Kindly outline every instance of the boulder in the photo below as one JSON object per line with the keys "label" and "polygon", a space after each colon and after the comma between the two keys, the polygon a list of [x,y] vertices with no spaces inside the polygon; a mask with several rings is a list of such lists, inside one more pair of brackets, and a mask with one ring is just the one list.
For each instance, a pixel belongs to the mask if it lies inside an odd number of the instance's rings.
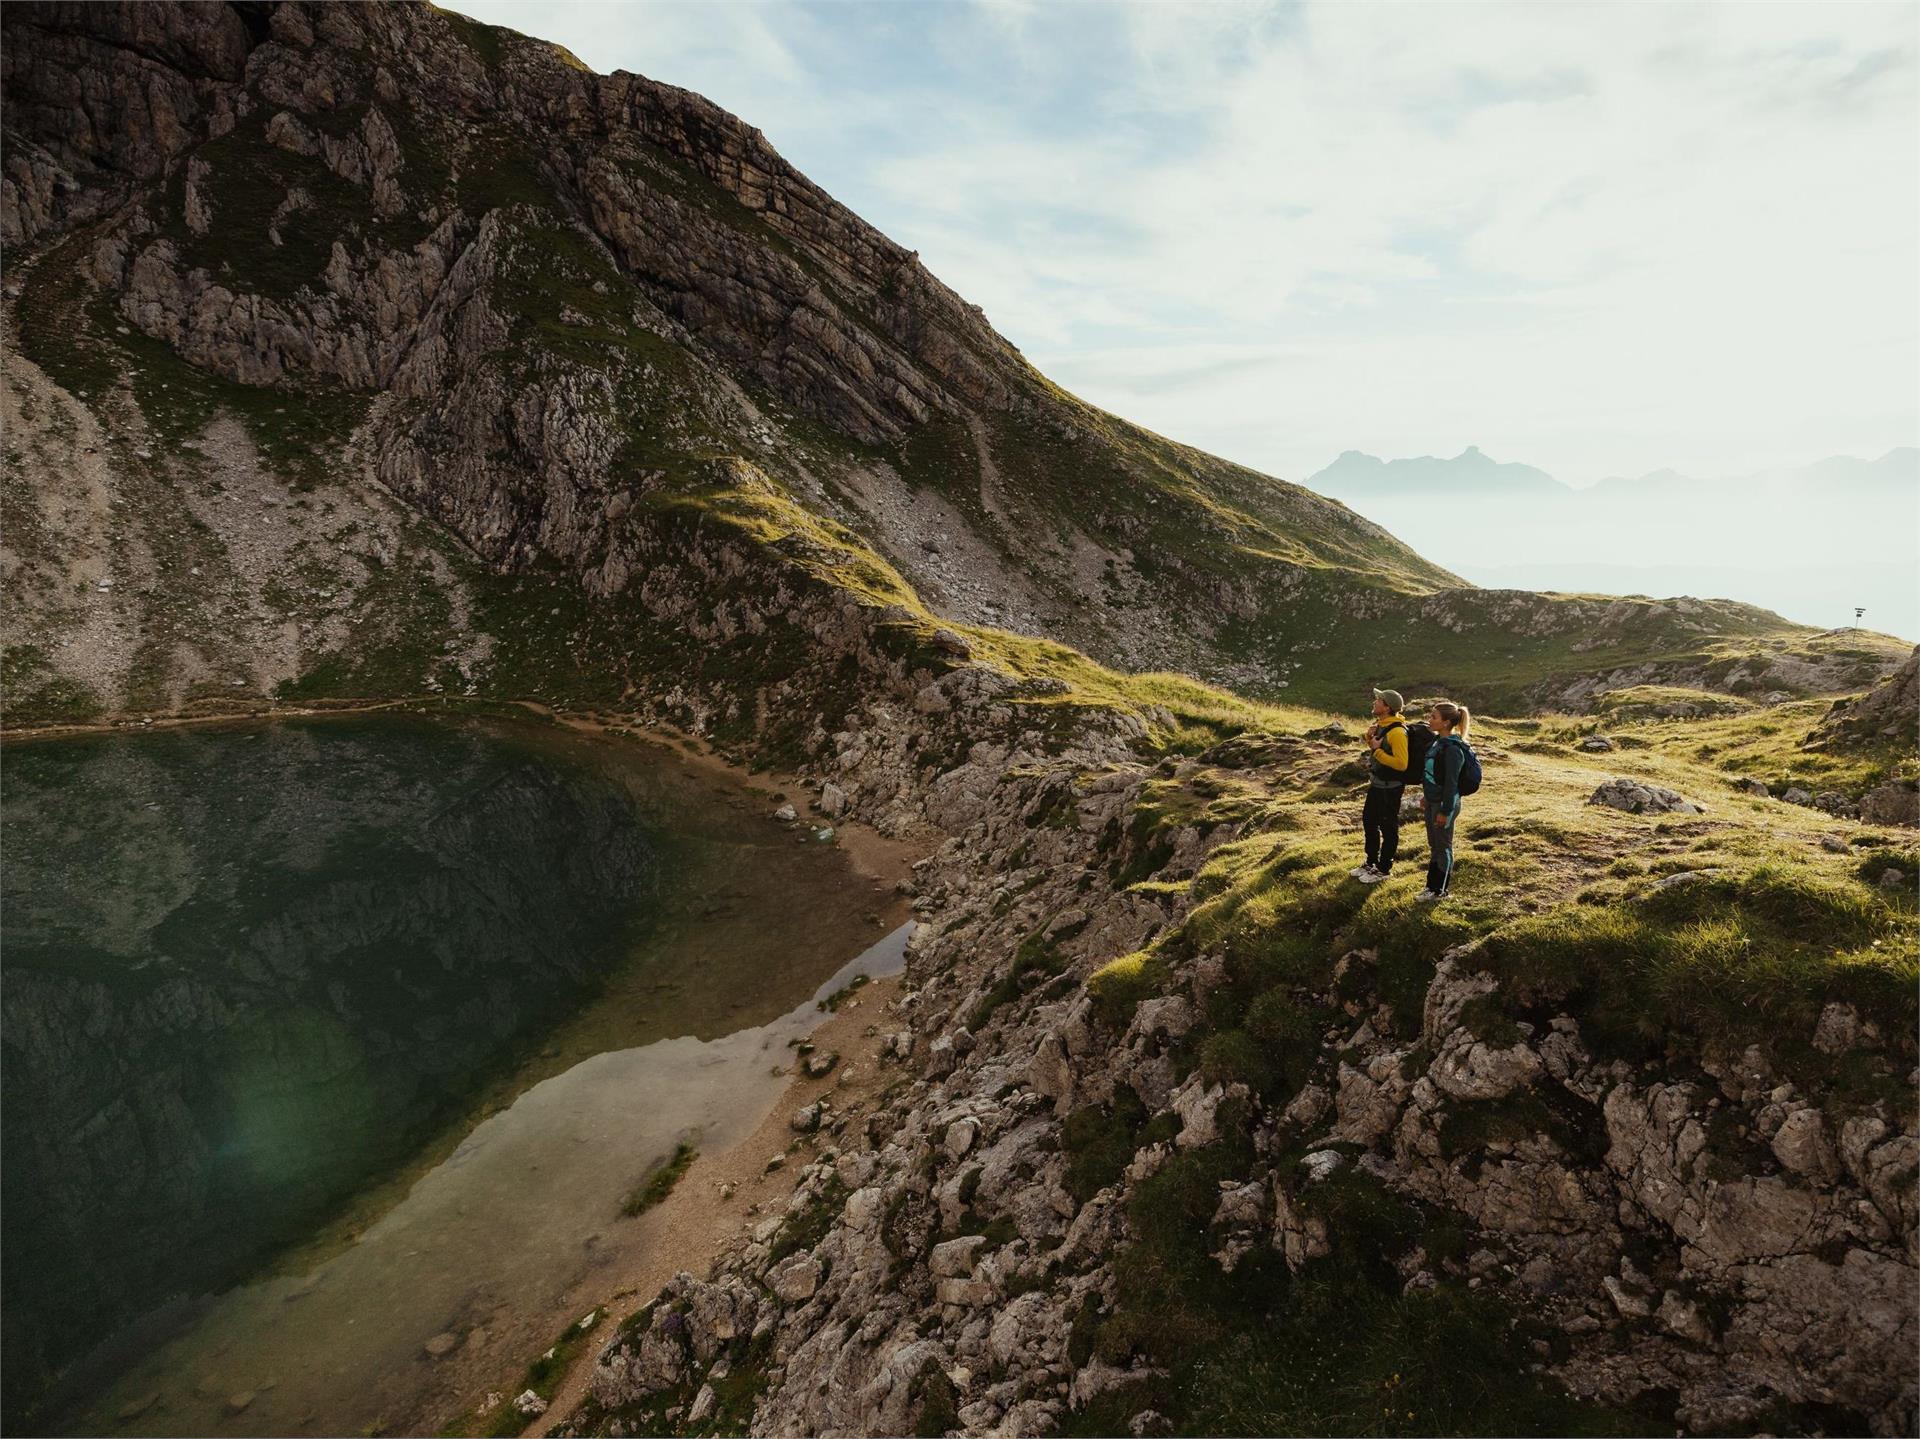
{"label": "boulder", "polygon": [[1670,789],[1649,782],[1613,776],[1601,784],[1590,797],[1588,803],[1606,806],[1634,814],[1664,813],[1701,814],[1706,812],[1705,807]]}
{"label": "boulder", "polygon": [[843,1210],[843,1219],[846,1225],[857,1232],[870,1232],[876,1228],[884,1211],[883,1191],[876,1185],[857,1190],[849,1196]]}
{"label": "boulder", "polygon": [[790,1119],[790,1128],[799,1133],[811,1133],[819,1130],[825,1114],[826,1106],[824,1099],[809,1104],[794,1112]]}
{"label": "boulder", "polygon": [[1332,1097],[1326,1089],[1316,1084],[1308,1084],[1289,1102],[1282,1115],[1283,1122],[1303,1130],[1312,1128],[1324,1118],[1333,1105]]}
{"label": "boulder", "polygon": [[1859,818],[1865,823],[1895,826],[1920,827],[1920,783],[1909,780],[1898,780],[1885,783],[1867,791],[1861,798],[1858,806]]}
{"label": "boulder", "polygon": [[1617,748],[1615,742],[1608,737],[1596,734],[1583,737],[1579,743],[1579,748],[1583,751],[1592,753],[1609,752]]}
{"label": "boulder", "polygon": [[929,640],[930,645],[938,652],[960,659],[969,659],[972,655],[971,645],[965,638],[949,628],[941,627],[935,629]]}
{"label": "boulder", "polygon": [[939,1280],[936,1285],[936,1297],[940,1303],[977,1308],[992,1304],[997,1296],[994,1286],[985,1281],[965,1278],[949,1278]]}
{"label": "boulder", "polygon": [[766,1278],[768,1286],[781,1301],[789,1304],[803,1302],[816,1294],[822,1275],[822,1266],[808,1252],[802,1251],[789,1256],[767,1272]]}
{"label": "boulder", "polygon": [[1702,1346],[1710,1346],[1713,1339],[1712,1329],[1697,1303],[1670,1289],[1664,1296],[1655,1316],[1662,1327],[1675,1336]]}
{"label": "boulder", "polygon": [[848,805],[848,795],[842,787],[831,781],[823,783],[816,807],[823,813],[831,817],[838,817],[846,812]]}
{"label": "boulder", "polygon": [[1814,1049],[1827,1054],[1839,1054],[1853,1049],[1861,1037],[1861,1025],[1858,1013],[1853,1006],[1838,1001],[1828,1003],[1823,1009],[1812,1037]]}
{"label": "boulder", "polygon": [[1792,1111],[1783,1121],[1771,1142],[1771,1148],[1784,1167],[1797,1174],[1820,1183],[1830,1183],[1839,1176],[1839,1164],[1821,1111],[1813,1107]]}
{"label": "boulder", "polygon": [[972,1273],[975,1261],[988,1242],[984,1235],[971,1235],[943,1242],[934,1246],[929,1257],[929,1267],[935,1278],[964,1278]]}
{"label": "boulder", "polygon": [[684,1421],[689,1427],[703,1425],[712,1415],[717,1407],[717,1395],[711,1384],[703,1384],[689,1407]]}

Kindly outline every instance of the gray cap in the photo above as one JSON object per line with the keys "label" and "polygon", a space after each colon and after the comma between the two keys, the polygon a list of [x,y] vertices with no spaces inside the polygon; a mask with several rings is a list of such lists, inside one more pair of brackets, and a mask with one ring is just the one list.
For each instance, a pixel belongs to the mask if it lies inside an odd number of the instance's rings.
{"label": "gray cap", "polygon": [[1404,708],[1405,703],[1402,695],[1397,691],[1389,689],[1376,689],[1372,690],[1375,698],[1384,701],[1394,713],[1401,712]]}

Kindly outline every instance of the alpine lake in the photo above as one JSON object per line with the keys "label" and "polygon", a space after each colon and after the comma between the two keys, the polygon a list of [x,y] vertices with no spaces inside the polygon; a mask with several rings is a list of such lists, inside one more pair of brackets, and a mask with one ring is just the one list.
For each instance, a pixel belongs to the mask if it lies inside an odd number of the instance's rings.
{"label": "alpine lake", "polygon": [[537,1353],[633,1244],[621,1200],[682,1140],[716,1151],[750,1134],[785,1086],[777,1074],[834,986],[900,967],[905,906],[818,829],[772,822],[773,797],[661,744],[514,718],[443,719],[391,713],[249,722],[7,743],[0,1008],[4,1139],[0,1288],[8,1432],[344,1434],[413,1428],[446,1404],[446,1380],[422,1344],[449,1332],[492,1345],[508,1369]]}

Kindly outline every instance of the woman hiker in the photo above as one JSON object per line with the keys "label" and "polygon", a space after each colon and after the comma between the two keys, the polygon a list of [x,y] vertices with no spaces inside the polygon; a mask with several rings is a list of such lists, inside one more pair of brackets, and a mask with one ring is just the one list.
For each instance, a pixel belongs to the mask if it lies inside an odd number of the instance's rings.
{"label": "woman hiker", "polygon": [[1398,851],[1400,805],[1409,770],[1409,734],[1401,712],[1405,703],[1398,691],[1374,689],[1372,706],[1373,722],[1364,736],[1368,751],[1369,783],[1362,816],[1367,863],[1350,873],[1363,884],[1375,884],[1388,878]]}
{"label": "woman hiker", "polygon": [[1434,902],[1447,896],[1453,867],[1453,847],[1461,805],[1461,774],[1471,755],[1465,740],[1471,723],[1467,706],[1441,699],[1433,704],[1426,719],[1436,735],[1424,758],[1423,797],[1430,856],[1426,889],[1415,898]]}

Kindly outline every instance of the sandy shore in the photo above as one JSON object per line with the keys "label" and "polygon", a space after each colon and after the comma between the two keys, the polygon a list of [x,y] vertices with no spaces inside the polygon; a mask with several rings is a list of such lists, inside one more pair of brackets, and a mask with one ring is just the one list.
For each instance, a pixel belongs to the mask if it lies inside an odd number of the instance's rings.
{"label": "sandy shore", "polygon": [[[601,1292],[580,1292],[575,1306],[582,1315],[599,1306],[605,1311],[546,1411],[524,1433],[545,1436],[574,1410],[586,1393],[595,1355],[623,1320],[649,1302],[678,1271],[704,1276],[724,1247],[769,1216],[783,1214],[800,1172],[831,1136],[795,1136],[788,1121],[794,1111],[829,1093],[836,1113],[857,1126],[885,1087],[900,1075],[880,1062],[885,1035],[897,1026],[888,1022],[887,1007],[900,991],[899,977],[885,977],[861,989],[815,1029],[811,1037],[819,1053],[839,1052],[843,1059],[831,1075],[812,1080],[796,1065],[790,1085],[749,1137],[723,1152],[697,1158],[665,1202],[633,1221],[646,1235],[645,1253]],[[502,1393],[519,1375],[503,1372],[493,1390]],[[769,1172],[767,1162],[775,1155],[787,1155],[783,1167]],[[442,1424],[456,1415],[437,1416]]]}

